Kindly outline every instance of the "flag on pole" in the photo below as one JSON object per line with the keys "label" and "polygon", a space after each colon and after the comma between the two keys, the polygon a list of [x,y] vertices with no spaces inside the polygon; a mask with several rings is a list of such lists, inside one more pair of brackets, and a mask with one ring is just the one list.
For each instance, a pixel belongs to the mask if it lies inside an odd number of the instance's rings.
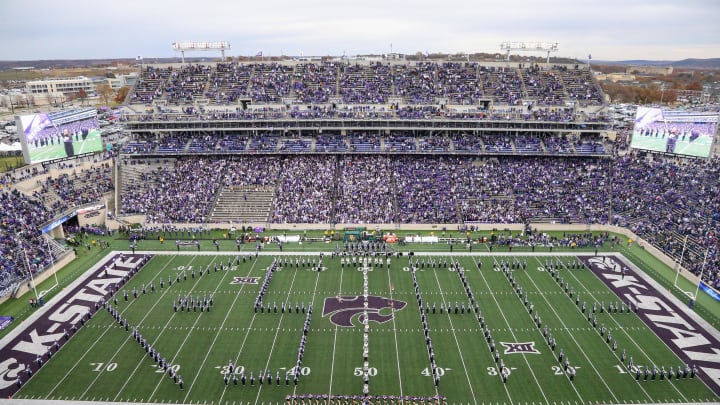
{"label": "flag on pole", "polygon": [[263,55],[263,51],[259,51],[256,55],[258,57],[262,57]]}

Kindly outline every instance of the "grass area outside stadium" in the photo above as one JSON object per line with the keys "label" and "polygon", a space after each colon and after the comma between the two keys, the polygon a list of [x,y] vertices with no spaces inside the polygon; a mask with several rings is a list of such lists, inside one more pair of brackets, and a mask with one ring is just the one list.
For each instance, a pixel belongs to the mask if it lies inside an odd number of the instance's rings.
{"label": "grass area outside stadium", "polygon": [[0,173],[6,172],[15,169],[19,168],[25,165],[24,160],[22,155],[15,155],[13,156],[0,156]]}

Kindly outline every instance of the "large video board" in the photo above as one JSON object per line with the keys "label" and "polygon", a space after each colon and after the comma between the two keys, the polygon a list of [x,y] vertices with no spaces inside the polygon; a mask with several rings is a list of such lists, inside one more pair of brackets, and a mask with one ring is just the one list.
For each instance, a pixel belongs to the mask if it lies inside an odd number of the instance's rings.
{"label": "large video board", "polygon": [[84,108],[57,112],[41,113],[16,117],[18,132],[22,147],[25,162],[29,164],[49,160],[68,157],[102,150],[102,141],[97,116],[97,110],[93,108]]}
{"label": "large video board", "polygon": [[701,112],[678,110],[667,110],[659,108],[643,107],[638,107],[630,146],[634,148],[676,154],[703,157],[710,157],[718,123],[718,112]]}

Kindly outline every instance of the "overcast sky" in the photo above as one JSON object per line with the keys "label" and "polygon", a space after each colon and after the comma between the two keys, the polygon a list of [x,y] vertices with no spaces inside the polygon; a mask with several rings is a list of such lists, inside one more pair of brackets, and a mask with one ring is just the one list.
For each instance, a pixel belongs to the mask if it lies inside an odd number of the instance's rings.
{"label": "overcast sky", "polygon": [[[499,44],[504,41],[557,42],[560,50],[553,55],[586,59],[589,53],[594,60],[707,58],[720,56],[720,0],[492,0],[238,0],[230,1],[208,0],[0,0],[0,60],[131,58],[141,55],[145,58],[175,56],[170,43],[178,41],[228,41],[231,45],[228,56],[253,55],[261,51],[266,55],[348,55],[391,52],[407,53],[424,52],[500,52]],[[208,57],[216,57],[218,53],[207,53]],[[202,56],[201,52],[186,55]]]}

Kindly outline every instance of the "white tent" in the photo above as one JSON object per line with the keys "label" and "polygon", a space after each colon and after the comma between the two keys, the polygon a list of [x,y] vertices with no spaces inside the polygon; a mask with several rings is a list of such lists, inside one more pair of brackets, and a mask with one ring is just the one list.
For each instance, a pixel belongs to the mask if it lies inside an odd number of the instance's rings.
{"label": "white tent", "polygon": [[0,152],[16,151],[20,151],[21,150],[21,146],[20,142],[16,142],[12,144],[8,144],[0,143]]}

